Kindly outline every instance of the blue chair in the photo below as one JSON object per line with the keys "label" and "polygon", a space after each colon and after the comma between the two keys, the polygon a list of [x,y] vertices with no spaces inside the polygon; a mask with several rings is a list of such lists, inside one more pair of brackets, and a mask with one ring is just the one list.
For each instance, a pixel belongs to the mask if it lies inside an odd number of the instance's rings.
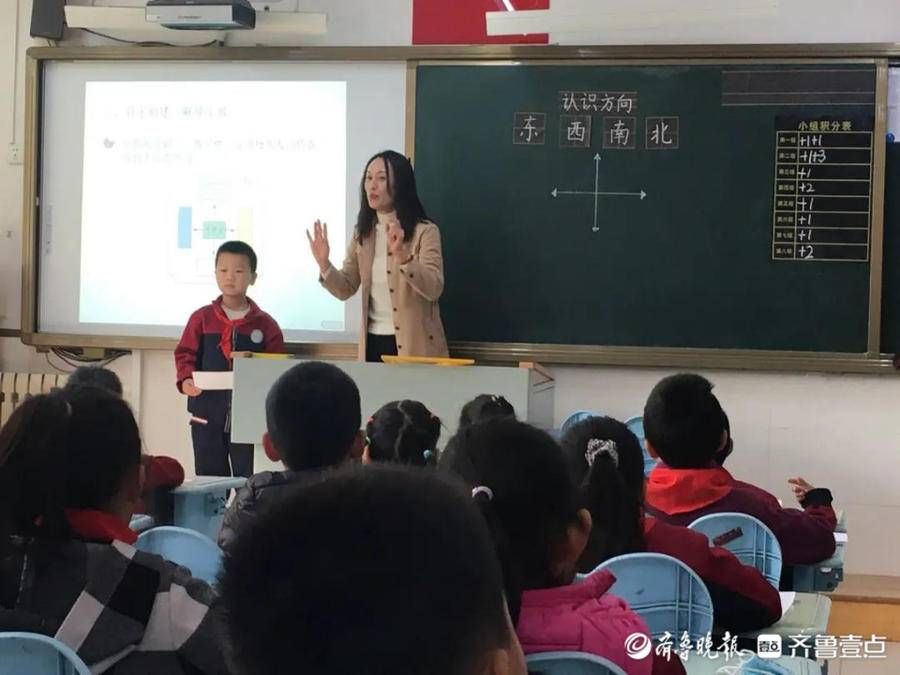
{"label": "blue chair", "polygon": [[774,587],[778,588],[782,570],[782,551],[775,535],[764,523],[749,515],[740,513],[727,512],[707,515],[697,519],[688,527],[707,536],[711,544],[723,547],[730,551],[743,563],[758,569]]}
{"label": "blue chair", "polygon": [[0,632],[0,675],[91,675],[89,668],[69,646],[51,637],[39,634],[22,632]]}
{"label": "blue chair", "polygon": [[625,425],[638,439],[640,443],[643,455],[644,467],[644,474],[646,478],[656,466],[659,461],[652,457],[647,450],[646,445],[646,440],[643,425],[643,420],[642,416],[634,416],[625,421]]}
{"label": "blue chair", "polygon": [[544,675],[626,675],[625,671],[607,659],[591,654],[579,652],[561,651],[535,654],[526,657],[526,663],[529,673],[540,673]]}
{"label": "blue chair", "polygon": [[612,593],[627,601],[633,610],[645,620],[654,639],[658,640],[666,633],[670,634],[675,642],[686,632],[695,643],[700,637],[704,638],[713,630],[713,605],[708,589],[696,573],[679,560],[666,555],[651,553],[635,553],[618,556],[604,562],[597,569],[607,569],[615,575],[616,581],[611,589]]}
{"label": "blue chair", "polygon": [[163,558],[189,569],[194,577],[201,579],[211,584],[215,583],[222,564],[222,551],[211,539],[193,530],[170,526],[163,526],[150,529],[140,534],[135,546],[138,550],[159,555]]}
{"label": "blue chair", "polygon": [[176,526],[194,530],[203,534],[213,540],[217,539],[224,515],[226,504],[230,490],[242,487],[246,484],[246,478],[238,477],[198,476],[173,489],[174,503],[174,518],[172,523]]}
{"label": "blue chair", "polygon": [[560,437],[564,435],[572,426],[585,419],[592,417],[602,416],[602,413],[583,410],[579,410],[572,413],[563,420],[559,430]]}

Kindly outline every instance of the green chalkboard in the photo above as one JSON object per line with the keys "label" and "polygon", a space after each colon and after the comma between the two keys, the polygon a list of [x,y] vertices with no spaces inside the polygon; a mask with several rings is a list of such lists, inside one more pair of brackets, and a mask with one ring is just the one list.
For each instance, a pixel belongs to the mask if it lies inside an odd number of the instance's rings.
{"label": "green chalkboard", "polygon": [[[415,162],[419,190],[431,218],[441,226],[446,272],[442,311],[450,340],[496,343],[678,347],[859,353],[866,352],[869,284],[868,214],[850,216],[856,232],[840,230],[847,222],[839,215],[813,214],[822,228],[813,235],[830,242],[809,259],[798,260],[803,242],[777,240],[777,131],[808,129],[812,121],[829,131],[871,131],[874,112],[875,70],[871,65],[660,65],[656,66],[524,65],[419,65],[416,82]],[[839,199],[823,200],[830,212],[869,210],[869,186],[855,181],[849,207]],[[827,149],[844,164],[864,165],[868,153]],[[834,149],[855,140],[845,135],[831,137]],[[840,168],[827,169],[829,178],[841,178]],[[783,210],[798,213],[793,202]]]}
{"label": "green chalkboard", "polygon": [[883,274],[882,313],[882,352],[893,354],[900,353],[900,144],[892,143],[887,145],[885,175],[884,268]]}

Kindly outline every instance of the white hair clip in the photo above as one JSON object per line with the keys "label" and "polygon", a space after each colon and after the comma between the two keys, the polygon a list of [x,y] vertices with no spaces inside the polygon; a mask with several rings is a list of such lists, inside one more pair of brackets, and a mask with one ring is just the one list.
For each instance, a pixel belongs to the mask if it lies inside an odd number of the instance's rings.
{"label": "white hair clip", "polygon": [[473,499],[479,494],[483,494],[487,496],[488,501],[492,501],[494,496],[493,491],[489,487],[485,486],[478,486],[474,488],[473,487],[471,495]]}
{"label": "white hair clip", "polygon": [[601,454],[608,454],[616,468],[619,464],[619,457],[615,441],[604,439],[591,438],[587,444],[587,449],[585,453],[585,458],[589,467],[592,467],[597,456]]}

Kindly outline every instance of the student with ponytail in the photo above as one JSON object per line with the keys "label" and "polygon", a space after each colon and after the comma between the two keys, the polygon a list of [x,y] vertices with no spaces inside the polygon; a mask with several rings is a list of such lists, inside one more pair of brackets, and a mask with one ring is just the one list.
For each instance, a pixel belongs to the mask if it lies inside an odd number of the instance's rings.
{"label": "student with ponytail", "polygon": [[741,564],[733,554],[721,547],[710,547],[706,537],[689,529],[668,524],[643,514],[644,481],[643,457],[638,438],[622,423],[609,417],[592,417],[577,423],[564,436],[562,446],[572,479],[577,486],[578,506],[591,512],[593,527],[588,543],[578,562],[579,572],[589,573],[605,560],[623,554],[643,551],[664,554],[677,558],[696,571],[708,588],[713,599],[715,623],[718,629],[738,633],[760,629],[773,624],[781,617],[780,595],[755,568]]}
{"label": "student with ponytail", "polygon": [[71,646],[96,674],[108,671],[138,675],[157,673],[227,673],[212,615],[207,611],[214,598],[210,587],[174,564],[131,548],[137,536],[127,527],[142,485],[141,442],[136,422],[127,404],[114,394],[92,387],[84,387],[29,398],[15,410],[0,433],[0,630],[32,631],[52,636]]}
{"label": "student with ponytail", "polygon": [[[461,430],[442,455],[439,466],[466,481],[491,530],[501,563],[508,604],[525,654],[563,650],[593,653],[607,658],[632,675],[651,674],[652,657],[636,661],[626,654],[625,641],[633,633],[649,634],[645,622],[622,600],[607,592],[616,579],[606,570],[575,584],[576,565],[591,535],[591,513],[577,504],[572,483],[558,446],[549,435],[513,418],[488,420]],[[672,672],[683,672],[678,663]]]}
{"label": "student with ponytail", "polygon": [[441,433],[441,420],[428,410],[426,406],[420,402],[412,400],[391,401],[380,408],[366,423],[366,443],[362,458],[364,463],[385,462],[418,466],[433,466],[438,459],[436,446]]}

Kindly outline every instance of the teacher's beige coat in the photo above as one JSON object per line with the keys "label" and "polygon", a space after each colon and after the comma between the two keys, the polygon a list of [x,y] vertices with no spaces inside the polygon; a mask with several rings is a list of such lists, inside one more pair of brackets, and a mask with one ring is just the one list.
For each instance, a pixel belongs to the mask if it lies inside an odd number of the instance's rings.
{"label": "teacher's beige coat", "polygon": [[[440,233],[436,224],[427,221],[417,223],[411,242],[412,260],[401,266],[389,252],[387,271],[390,293],[392,300],[395,332],[398,354],[402,356],[448,357],[448,347],[440,315],[438,302],[444,287],[443,263]],[[371,293],[375,235],[374,231],[361,243],[356,234],[351,241],[341,269],[330,267],[320,278],[321,285],[340,300],[347,300],[361,288],[362,296],[362,317],[358,353],[360,361],[365,359],[369,304]]]}

